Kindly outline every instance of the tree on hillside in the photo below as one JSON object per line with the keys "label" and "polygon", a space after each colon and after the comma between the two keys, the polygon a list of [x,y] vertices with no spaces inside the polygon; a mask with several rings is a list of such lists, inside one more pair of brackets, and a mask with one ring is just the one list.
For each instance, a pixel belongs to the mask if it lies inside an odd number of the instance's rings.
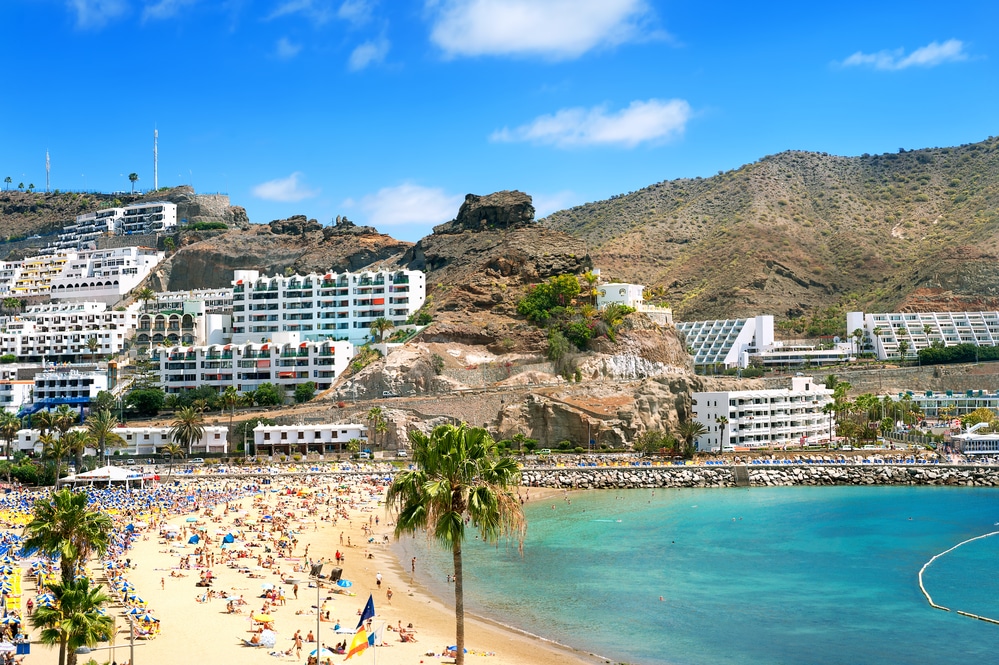
{"label": "tree on hillside", "polygon": [[855,355],[859,355],[861,352],[864,335],[863,329],[859,327],[853,331],[852,335],[855,345]]}
{"label": "tree on hillside", "polygon": [[[5,454],[8,460],[12,459],[12,447],[13,441],[17,439],[17,435],[22,427],[21,421],[14,413],[4,410],[0,412],[0,438],[3,438],[6,445],[5,450]],[[7,469],[7,481],[10,482],[10,467],[8,464]]]}
{"label": "tree on hillside", "polygon": [[144,312],[148,312],[148,302],[156,299],[156,292],[148,286],[140,289],[136,295],[136,300],[144,302]]}
{"label": "tree on hillside", "polygon": [[28,185],[28,190],[29,192],[33,192],[35,188],[35,185],[32,183]]}
{"label": "tree on hillside", "polygon": [[21,303],[20,299],[13,297],[7,297],[2,299],[2,307],[5,312],[10,313],[19,312],[21,307]]}
{"label": "tree on hillside", "polygon": [[235,412],[235,408],[239,405],[241,400],[238,392],[234,386],[227,386],[221,395],[220,399],[223,409],[228,408],[230,412],[229,423],[229,430],[232,431],[232,425]]}
{"label": "tree on hillside", "polygon": [[25,186],[23,182],[19,182],[18,187],[19,190],[23,191]]}
{"label": "tree on hillside", "polygon": [[10,186],[12,182],[12,178],[10,176],[6,176],[4,180],[5,186],[5,191],[9,191],[9,186]]}
{"label": "tree on hillside", "polygon": [[519,484],[520,470],[513,458],[497,455],[495,443],[486,430],[463,425],[437,425],[429,436],[417,430],[410,432],[415,469],[399,473],[387,492],[386,502],[396,513],[395,537],[423,532],[451,551],[454,572],[456,633],[455,663],[463,665],[465,647],[462,546],[466,538],[465,525],[472,525],[484,542],[496,543],[502,536],[517,540],[522,550],[526,529],[526,520],[513,489]]}
{"label": "tree on hillside", "polygon": [[131,184],[131,191],[134,195],[135,188],[135,184],[139,179],[138,174],[133,172],[129,174],[128,178]]}
{"label": "tree on hillside", "polygon": [[371,322],[370,329],[372,336],[377,336],[379,343],[383,341],[385,333],[395,327],[394,323],[390,320],[384,317],[380,317]]}
{"label": "tree on hillside", "polygon": [[591,271],[588,271],[582,275],[582,280],[587,284],[586,294],[589,299],[591,304],[595,307],[596,305],[598,292],[595,286],[599,279],[598,275]]}
{"label": "tree on hillside", "polygon": [[372,436],[381,433],[380,425],[384,422],[383,411],[380,407],[375,406],[369,409],[365,419],[370,423],[369,432],[369,442],[371,442],[372,447],[375,447],[376,436]]}

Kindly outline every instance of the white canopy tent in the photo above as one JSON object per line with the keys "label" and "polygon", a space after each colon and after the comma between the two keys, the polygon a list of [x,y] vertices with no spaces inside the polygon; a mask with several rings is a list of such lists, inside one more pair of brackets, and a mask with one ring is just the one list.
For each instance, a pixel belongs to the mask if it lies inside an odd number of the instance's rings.
{"label": "white canopy tent", "polygon": [[109,486],[114,483],[124,484],[126,488],[133,486],[144,487],[144,476],[140,473],[112,466],[105,466],[90,471],[68,476],[58,480],[58,484],[62,485],[71,484],[75,486],[84,485],[106,484]]}

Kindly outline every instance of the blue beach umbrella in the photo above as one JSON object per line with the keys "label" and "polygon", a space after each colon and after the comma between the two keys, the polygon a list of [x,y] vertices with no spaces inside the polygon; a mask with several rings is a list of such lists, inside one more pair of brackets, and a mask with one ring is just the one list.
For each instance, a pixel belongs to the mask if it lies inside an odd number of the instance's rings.
{"label": "blue beach umbrella", "polygon": [[337,581],[336,585],[342,588],[348,588],[352,587],[352,582],[348,580],[342,579]]}

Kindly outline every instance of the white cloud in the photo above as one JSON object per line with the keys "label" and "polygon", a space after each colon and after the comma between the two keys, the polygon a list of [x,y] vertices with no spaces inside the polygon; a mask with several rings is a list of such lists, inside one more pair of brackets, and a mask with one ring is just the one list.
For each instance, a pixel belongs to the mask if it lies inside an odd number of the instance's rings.
{"label": "white cloud", "polygon": [[288,39],[283,37],[278,40],[275,49],[275,54],[277,58],[284,60],[289,60],[295,57],[302,49],[302,45],[293,43]]}
{"label": "white cloud", "polygon": [[280,178],[262,183],[253,187],[252,192],[254,196],[261,199],[279,202],[296,202],[317,196],[321,191],[317,189],[309,189],[298,181],[304,175],[300,172],[295,172],[285,178]]}
{"label": "white cloud", "polygon": [[337,11],[337,17],[347,21],[355,25],[362,25],[370,20],[375,2],[372,0],[344,0]]}
{"label": "white cloud", "polygon": [[348,66],[351,71],[358,71],[364,69],[370,64],[382,62],[388,53],[390,46],[390,42],[383,38],[365,42],[354,49],[349,58]]}
{"label": "white cloud", "polygon": [[398,186],[382,188],[375,193],[364,196],[359,202],[349,200],[344,203],[349,206],[357,205],[367,216],[368,223],[377,226],[396,226],[410,224],[439,224],[454,218],[464,198],[460,195],[448,195],[443,189],[426,187],[409,183],[404,183]]}
{"label": "white cloud", "polygon": [[539,55],[555,59],[573,58],[599,46],[612,46],[643,37],[643,28],[651,13],[645,0],[426,0],[434,20],[430,39],[449,56],[512,55]]}
{"label": "white cloud", "polygon": [[67,0],[68,7],[76,14],[76,23],[78,28],[85,29],[103,27],[108,21],[124,14],[128,7],[124,0]]}
{"label": "white cloud", "polygon": [[646,101],[634,101],[625,109],[611,114],[604,105],[590,109],[580,108],[561,109],[552,115],[541,116],[529,123],[513,129],[504,128],[493,133],[490,140],[501,142],[531,142],[565,148],[593,145],[616,145],[630,148],[645,142],[660,142],[681,134],[692,114],[689,104],[682,99],[664,100],[653,99]]}
{"label": "white cloud", "polygon": [[884,50],[876,53],[868,54],[858,51],[847,58],[840,64],[845,67],[854,66],[868,66],[881,70],[897,71],[911,67],[931,67],[950,62],[957,62],[967,60],[968,56],[964,49],[964,44],[961,40],[951,39],[941,43],[934,41],[927,45],[916,49],[912,53],[905,55],[904,49]]}
{"label": "white cloud", "polygon": [[142,17],[142,21],[166,19],[173,17],[182,9],[186,6],[194,4],[198,0],[158,0],[152,4],[148,4],[143,10]]}
{"label": "white cloud", "polygon": [[328,0],[285,0],[278,5],[272,13],[268,15],[266,21],[286,16],[300,14],[315,23],[321,25],[332,19],[336,14]]}

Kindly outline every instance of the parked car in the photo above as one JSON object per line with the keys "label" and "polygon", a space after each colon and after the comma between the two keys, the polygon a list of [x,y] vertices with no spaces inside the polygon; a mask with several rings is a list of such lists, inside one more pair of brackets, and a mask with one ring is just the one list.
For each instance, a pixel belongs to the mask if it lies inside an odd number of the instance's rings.
{"label": "parked car", "polygon": [[408,454],[406,450],[401,449],[397,451],[397,457],[404,457],[402,458],[408,457]]}

